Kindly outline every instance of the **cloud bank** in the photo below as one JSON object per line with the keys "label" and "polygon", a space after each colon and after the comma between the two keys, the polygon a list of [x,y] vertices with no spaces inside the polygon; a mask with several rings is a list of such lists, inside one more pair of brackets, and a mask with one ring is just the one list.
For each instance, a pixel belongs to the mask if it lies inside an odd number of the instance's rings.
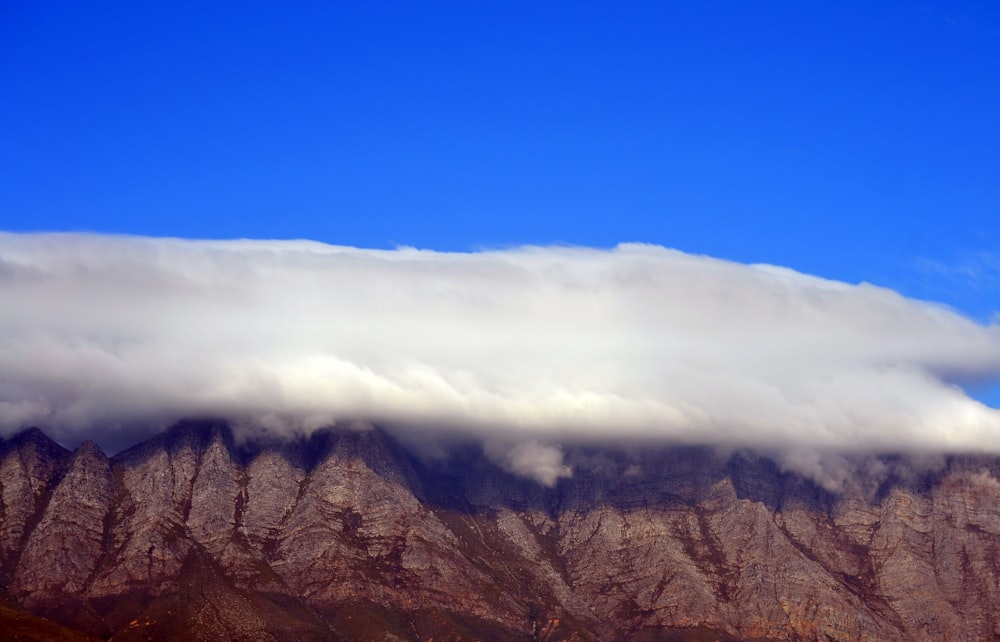
{"label": "cloud bank", "polygon": [[274,430],[306,430],[355,419],[457,432],[482,439],[491,455],[511,470],[549,482],[567,474],[558,444],[584,440],[611,443],[642,441],[745,446],[798,453],[788,461],[813,461],[803,453],[1000,451],[1000,413],[968,397],[958,385],[1000,378],[1000,325],[980,325],[950,310],[867,284],[854,285],[812,277],[774,266],[740,264],[648,245],[622,245],[610,250],[568,247],[527,247],[472,253],[362,249],[302,241],[208,241],[72,234],[0,234],[0,432],[39,424],[66,441],[94,435],[129,437],[137,427],[158,428],[186,416],[223,416]]}

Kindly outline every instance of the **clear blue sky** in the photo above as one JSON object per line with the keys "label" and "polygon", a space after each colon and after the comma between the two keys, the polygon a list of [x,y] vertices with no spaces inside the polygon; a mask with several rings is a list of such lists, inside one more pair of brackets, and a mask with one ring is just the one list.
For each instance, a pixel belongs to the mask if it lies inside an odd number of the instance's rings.
{"label": "clear blue sky", "polygon": [[944,301],[983,321],[1000,307],[1000,4],[993,2],[537,2],[195,2],[38,2],[11,0],[0,3],[0,230],[80,230],[191,237],[301,237],[373,248],[403,244],[451,251],[526,243],[604,245],[638,240],[745,262],[768,262],[827,277],[883,284],[913,296]]}

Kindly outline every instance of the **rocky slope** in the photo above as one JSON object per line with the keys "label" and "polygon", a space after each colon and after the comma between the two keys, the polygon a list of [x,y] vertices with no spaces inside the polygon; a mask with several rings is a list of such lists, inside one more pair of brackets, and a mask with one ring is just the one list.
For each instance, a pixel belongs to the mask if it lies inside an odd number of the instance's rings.
{"label": "rocky slope", "polygon": [[862,479],[834,495],[760,457],[740,453],[725,458],[697,449],[649,449],[629,454],[582,449],[569,453],[576,473],[551,488],[508,475],[470,446],[437,463],[415,459],[382,431],[327,431],[299,441],[237,445],[223,424],[191,421],[110,459],[89,442],[70,453],[34,429],[0,443],[0,589],[9,606],[0,611],[0,630],[23,632],[42,616],[85,635],[118,640],[653,640],[1000,640],[1000,460],[985,458],[950,458],[933,472]]}

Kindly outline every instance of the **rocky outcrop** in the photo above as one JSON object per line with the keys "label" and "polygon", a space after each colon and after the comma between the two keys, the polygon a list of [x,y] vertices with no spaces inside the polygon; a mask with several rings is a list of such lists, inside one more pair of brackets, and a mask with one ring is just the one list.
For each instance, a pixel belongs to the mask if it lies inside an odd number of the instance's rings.
{"label": "rocky outcrop", "polygon": [[779,468],[766,458],[740,453],[725,458],[696,448],[650,450],[629,454],[582,449],[569,453],[575,473],[551,488],[506,473],[473,448],[456,448],[448,459],[428,463],[413,457],[383,431],[325,431],[294,441],[238,443],[222,422],[188,422],[110,459],[89,442],[70,453],[34,430],[0,443],[0,582],[10,604],[97,637],[128,639],[342,640],[571,640],[723,639],[818,640],[1000,640],[1000,463],[990,458],[956,457],[929,471],[907,471],[903,464],[859,468],[857,483],[836,495]]}
{"label": "rocky outcrop", "polygon": [[0,517],[0,561],[3,570],[2,581],[6,585],[18,561],[27,536],[41,518],[52,491],[64,472],[71,453],[58,445],[36,429],[31,429],[0,445]]}

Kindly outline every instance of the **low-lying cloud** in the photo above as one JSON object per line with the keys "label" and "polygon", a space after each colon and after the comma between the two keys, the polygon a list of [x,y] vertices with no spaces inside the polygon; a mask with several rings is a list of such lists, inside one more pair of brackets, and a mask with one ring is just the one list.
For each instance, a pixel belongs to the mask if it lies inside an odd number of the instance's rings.
{"label": "low-lying cloud", "polygon": [[1000,378],[1000,325],[983,326],[943,307],[906,298],[889,289],[826,280],[771,266],[740,264],[648,245],[628,244],[610,250],[567,247],[527,247],[471,253],[360,249],[303,241],[203,241],[75,234],[0,234],[0,429],[5,435],[29,425],[41,425],[66,442],[94,435],[121,441],[188,416],[222,416],[274,431],[305,430],[356,419],[481,437],[492,457],[512,471],[550,483],[568,474],[559,445],[584,440],[608,443],[651,441],[761,448],[789,453],[790,466],[816,464],[816,453],[1000,451],[1000,412],[968,397],[958,385]]}

